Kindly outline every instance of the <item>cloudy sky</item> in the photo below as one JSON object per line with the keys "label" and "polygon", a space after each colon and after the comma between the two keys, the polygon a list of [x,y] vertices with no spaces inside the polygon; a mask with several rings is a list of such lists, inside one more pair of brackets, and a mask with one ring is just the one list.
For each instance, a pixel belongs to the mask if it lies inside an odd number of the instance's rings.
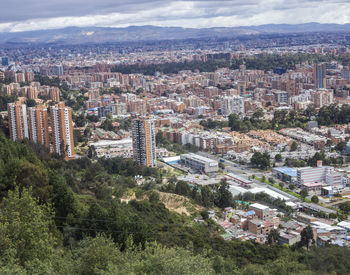
{"label": "cloudy sky", "polygon": [[223,26],[242,26],[285,23],[292,24],[312,22],[345,24],[350,22],[350,0],[223,0],[214,1],[210,0],[184,0],[180,1],[172,0],[51,0],[0,0],[0,32],[9,32],[61,28],[71,26],[79,26],[124,27],[132,25],[147,25],[193,27],[197,28]]}

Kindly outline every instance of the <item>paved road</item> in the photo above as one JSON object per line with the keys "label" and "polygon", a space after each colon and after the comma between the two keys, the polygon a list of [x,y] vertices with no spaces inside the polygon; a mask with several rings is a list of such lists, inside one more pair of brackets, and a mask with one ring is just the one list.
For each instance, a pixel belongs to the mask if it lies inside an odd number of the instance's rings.
{"label": "paved road", "polygon": [[[229,173],[233,173],[243,177],[247,178],[248,175],[254,175],[260,178],[264,176],[267,178],[271,176],[271,173],[269,172],[264,173],[260,172],[252,171],[251,169],[241,165],[234,163],[231,161],[225,159],[224,165],[226,166],[225,171]],[[265,183],[261,183],[261,182],[257,180],[253,180],[254,183],[261,187],[265,187],[282,195],[289,198],[294,201],[299,201],[301,200],[283,191],[270,185]],[[211,154],[204,152],[198,152],[199,155],[215,160],[219,162],[221,158]]]}

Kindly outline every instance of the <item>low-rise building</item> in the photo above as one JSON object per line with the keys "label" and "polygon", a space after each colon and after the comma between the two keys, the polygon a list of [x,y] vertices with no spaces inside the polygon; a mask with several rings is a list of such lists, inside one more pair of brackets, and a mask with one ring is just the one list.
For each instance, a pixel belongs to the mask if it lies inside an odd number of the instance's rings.
{"label": "low-rise building", "polygon": [[192,153],[187,154],[181,155],[181,161],[186,165],[195,170],[202,171],[206,173],[208,173],[215,172],[219,170],[218,162],[214,160]]}

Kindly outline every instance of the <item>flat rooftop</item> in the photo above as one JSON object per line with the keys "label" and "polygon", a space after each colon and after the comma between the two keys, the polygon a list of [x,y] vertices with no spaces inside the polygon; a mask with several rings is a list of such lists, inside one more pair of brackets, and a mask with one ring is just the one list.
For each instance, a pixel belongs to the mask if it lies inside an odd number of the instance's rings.
{"label": "flat rooftop", "polygon": [[215,164],[216,164],[217,166],[218,162],[209,158],[205,157],[192,153],[190,153],[181,155],[183,157],[192,159],[197,161],[206,163]]}
{"label": "flat rooftop", "polygon": [[291,177],[297,177],[297,170],[293,168],[289,167],[277,167],[272,169],[287,175]]}
{"label": "flat rooftop", "polygon": [[99,147],[107,147],[109,146],[114,147],[130,145],[131,147],[132,143],[132,139],[130,138],[125,138],[127,139],[117,140],[102,140],[92,143],[89,144],[92,145],[98,148]]}
{"label": "flat rooftop", "polygon": [[253,203],[255,204],[251,204],[250,207],[258,209],[263,210],[269,209],[269,207],[258,203]]}

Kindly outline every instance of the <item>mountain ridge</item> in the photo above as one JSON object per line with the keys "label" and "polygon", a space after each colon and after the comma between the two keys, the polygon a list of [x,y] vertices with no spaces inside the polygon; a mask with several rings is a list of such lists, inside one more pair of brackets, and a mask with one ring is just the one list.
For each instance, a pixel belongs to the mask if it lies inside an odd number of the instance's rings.
{"label": "mountain ridge", "polygon": [[70,27],[54,29],[19,32],[0,32],[0,43],[30,43],[37,44],[42,43],[47,44],[51,43],[74,44],[94,43],[123,42],[158,40],[198,39],[203,38],[223,38],[236,37],[241,35],[264,34],[279,34],[309,32],[350,32],[350,23],[344,24],[324,24],[311,22],[303,24],[268,24],[256,26],[226,27],[196,28],[170,27],[164,27],[148,25],[140,26],[129,26],[124,28],[102,27]]}

